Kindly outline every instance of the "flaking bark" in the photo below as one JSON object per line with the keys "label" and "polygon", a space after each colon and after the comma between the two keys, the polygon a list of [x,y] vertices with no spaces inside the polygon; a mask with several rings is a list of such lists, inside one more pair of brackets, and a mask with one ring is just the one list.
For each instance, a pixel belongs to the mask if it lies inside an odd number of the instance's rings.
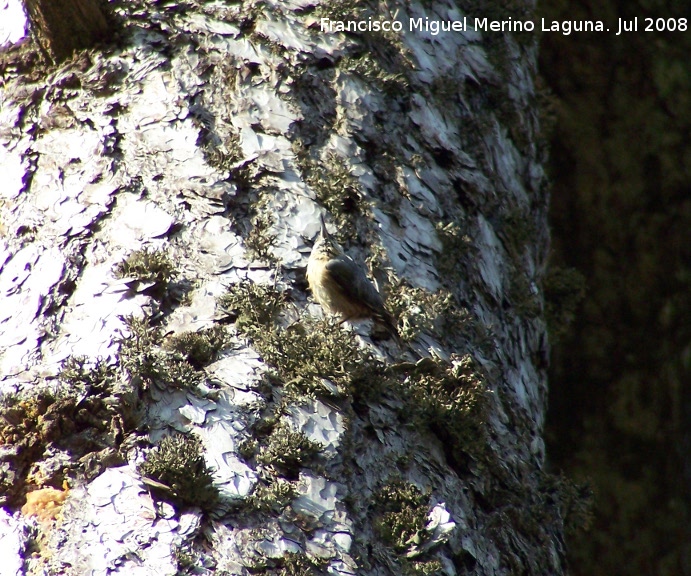
{"label": "flaking bark", "polygon": [[32,34],[45,54],[49,56],[53,62],[60,62],[71,56],[74,51],[90,47],[99,42],[106,41],[112,34],[102,10],[100,0],[24,0],[26,11],[30,21]]}
{"label": "flaking bark", "polygon": [[[313,9],[302,3],[138,3],[112,3],[131,26],[122,44],[65,64],[32,83],[9,68],[8,101],[0,129],[8,177],[0,218],[8,231],[2,280],[4,307],[2,385],[20,391],[0,422],[3,438],[30,437],[31,460],[7,451],[1,463],[25,492],[36,479],[55,488],[68,478],[74,490],[65,500],[62,519],[41,556],[48,572],[101,573],[144,565],[160,574],[176,574],[180,557],[200,572],[390,576],[445,574],[561,576],[565,572],[563,530],[574,505],[566,484],[543,471],[547,343],[541,282],[548,242],[546,190],[534,85],[536,37],[469,32],[436,36],[406,27],[408,19],[460,14],[452,2],[407,2],[397,14],[407,22],[403,33],[330,33],[319,30],[319,17],[367,20],[391,13],[379,2],[327,3]],[[342,326],[326,318],[306,290],[305,266],[323,214],[348,254],[370,269],[397,320],[402,344],[371,338],[368,325]],[[192,460],[204,486],[213,475],[213,494],[201,509],[181,506],[192,501],[178,472]],[[61,418],[29,391],[44,386],[60,389],[75,418]],[[184,443],[184,460],[160,440],[174,431],[200,439]],[[484,2],[482,10],[502,12],[505,3]]]}

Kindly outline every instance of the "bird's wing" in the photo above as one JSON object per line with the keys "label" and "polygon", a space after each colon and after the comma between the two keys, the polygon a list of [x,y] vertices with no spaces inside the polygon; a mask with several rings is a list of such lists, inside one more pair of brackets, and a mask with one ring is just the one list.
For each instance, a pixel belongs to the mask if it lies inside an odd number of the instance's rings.
{"label": "bird's wing", "polygon": [[327,271],[345,295],[351,299],[366,306],[376,313],[379,313],[383,308],[383,301],[380,295],[370,280],[358,269],[357,264],[353,261],[344,260],[339,258],[330,260],[325,267]]}
{"label": "bird's wing", "polygon": [[386,310],[381,296],[373,284],[356,265],[353,260],[344,260],[339,258],[330,260],[325,267],[331,278],[338,286],[346,298],[359,303],[371,311],[373,317],[382,323],[400,344],[395,318]]}

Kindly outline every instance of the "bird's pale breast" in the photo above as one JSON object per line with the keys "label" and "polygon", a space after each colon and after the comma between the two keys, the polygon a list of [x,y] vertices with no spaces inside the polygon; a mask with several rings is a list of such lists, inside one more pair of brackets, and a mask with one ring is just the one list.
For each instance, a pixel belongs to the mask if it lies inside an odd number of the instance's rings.
{"label": "bird's pale breast", "polygon": [[343,290],[333,278],[326,268],[329,259],[316,257],[308,260],[307,273],[307,278],[309,286],[316,301],[330,313],[339,314],[344,318],[353,319],[369,316],[370,312],[367,307],[347,297]]}

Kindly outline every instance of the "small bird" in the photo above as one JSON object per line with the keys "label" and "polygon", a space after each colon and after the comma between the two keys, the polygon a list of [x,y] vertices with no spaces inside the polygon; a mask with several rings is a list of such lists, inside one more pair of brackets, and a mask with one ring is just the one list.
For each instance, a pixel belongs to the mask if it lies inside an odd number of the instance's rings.
{"label": "small bird", "polygon": [[321,230],[309,257],[307,268],[307,281],[315,299],[328,313],[340,315],[341,323],[350,320],[370,318],[385,326],[394,338],[398,340],[396,325],[391,314],[386,310],[381,296],[372,282],[367,276],[363,268],[347,255],[335,239],[329,234],[322,216],[321,221]]}

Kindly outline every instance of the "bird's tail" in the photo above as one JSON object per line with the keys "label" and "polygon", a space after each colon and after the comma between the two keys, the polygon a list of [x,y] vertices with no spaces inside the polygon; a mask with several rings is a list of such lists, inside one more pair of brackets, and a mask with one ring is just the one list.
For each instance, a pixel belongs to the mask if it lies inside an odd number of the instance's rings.
{"label": "bird's tail", "polygon": [[397,327],[397,323],[394,317],[385,309],[380,312],[374,315],[374,319],[376,323],[384,327],[388,333],[392,336],[399,347],[403,344],[402,343]]}

